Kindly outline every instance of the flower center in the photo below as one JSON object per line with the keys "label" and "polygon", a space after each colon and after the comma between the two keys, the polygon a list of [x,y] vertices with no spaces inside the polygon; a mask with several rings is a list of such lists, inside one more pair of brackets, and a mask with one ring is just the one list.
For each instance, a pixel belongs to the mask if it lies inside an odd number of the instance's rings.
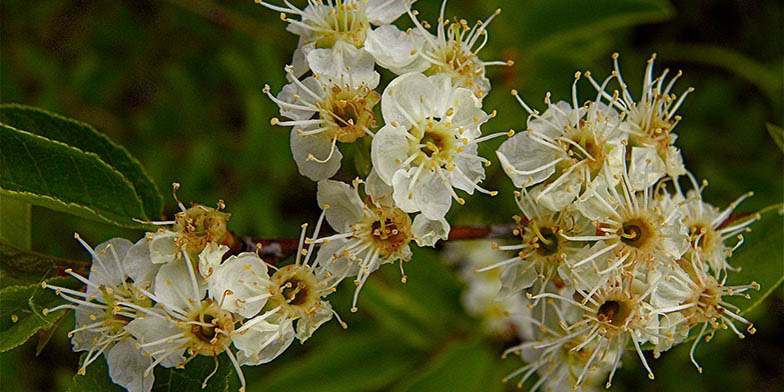
{"label": "flower center", "polygon": [[282,268],[275,272],[271,278],[275,287],[272,298],[270,298],[271,306],[280,306],[282,313],[293,319],[297,319],[311,314],[319,307],[321,287],[315,277],[311,272],[310,268],[302,265],[293,264]]}
{"label": "flower center", "polygon": [[188,348],[197,354],[206,355],[215,355],[222,352],[228,344],[231,334],[234,330],[234,319],[230,312],[222,310],[218,304],[208,299],[201,302],[203,306],[190,317],[191,323],[185,325],[188,327],[186,332],[190,337]]}
{"label": "flower center", "polygon": [[328,123],[329,128],[326,132],[330,139],[336,137],[341,143],[351,143],[366,135],[366,130],[377,127],[373,108],[380,99],[380,94],[363,86],[357,89],[348,87],[344,90],[337,86],[333,86],[331,96],[319,105],[324,109],[320,113],[321,119]]}
{"label": "flower center", "polygon": [[411,238],[410,228],[411,224],[410,217],[399,208],[380,208],[375,211],[375,220],[370,223],[369,234],[371,240],[379,251],[380,256],[387,257],[399,251],[410,242]]}
{"label": "flower center", "polygon": [[230,214],[222,212],[217,209],[200,205],[194,205],[194,206],[175,215],[175,221],[172,230],[180,234],[178,241],[179,245],[187,251],[195,258],[204,248],[208,242],[212,242],[221,243],[227,235],[227,224]]}
{"label": "flower center", "polygon": [[545,256],[550,256],[554,254],[558,251],[559,247],[559,240],[558,236],[554,233],[552,229],[548,228],[543,228],[538,231],[537,240],[536,244],[537,244],[536,252],[540,255]]}
{"label": "flower center", "polygon": [[457,142],[458,138],[451,127],[451,123],[440,118],[436,117],[425,121],[424,127],[416,126],[410,129],[409,132],[414,138],[409,140],[409,155],[413,155],[417,156],[412,163],[418,165],[424,162],[432,162],[432,164],[441,167],[453,161],[454,155],[460,152]]}
{"label": "flower center", "polygon": [[630,315],[632,308],[627,303],[622,301],[608,300],[603,303],[597,310],[597,319],[601,322],[606,322],[615,327],[622,327]]}
{"label": "flower center", "polygon": [[622,242],[629,246],[640,249],[645,247],[652,243],[651,239],[654,233],[652,226],[646,221],[642,219],[636,218],[625,222],[618,233]]}
{"label": "flower center", "polygon": [[333,47],[337,41],[344,41],[354,45],[355,47],[360,48],[364,45],[364,41],[369,27],[369,23],[366,17],[363,2],[357,2],[357,4],[346,5],[344,0],[337,0],[335,6],[321,9],[319,13],[322,16],[318,23],[311,22],[311,24],[318,28],[317,38],[315,42],[316,48],[328,49]]}

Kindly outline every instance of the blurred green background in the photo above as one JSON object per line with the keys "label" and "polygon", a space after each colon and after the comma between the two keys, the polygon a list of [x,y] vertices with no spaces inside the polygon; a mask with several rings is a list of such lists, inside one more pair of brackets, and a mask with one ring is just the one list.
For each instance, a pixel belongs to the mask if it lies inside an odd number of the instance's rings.
{"label": "blurred green background", "polygon": [[[288,130],[268,125],[278,108],[260,92],[266,82],[277,92],[285,84],[283,71],[297,42],[274,12],[253,4],[253,0],[207,1],[202,0],[42,1],[3,0],[0,4],[0,101],[39,106],[95,125],[141,161],[164,195],[169,193],[172,181],[182,183],[179,198],[211,205],[223,198],[233,215],[229,226],[236,234],[269,237],[295,237],[301,223],[316,220],[315,184],[298,174],[288,148]],[[485,59],[514,59],[515,67],[489,69],[494,89],[484,102],[485,110],[497,109],[500,115],[485,126],[485,132],[524,128],[525,115],[508,93],[515,87],[529,103],[541,108],[545,92],[567,99],[575,71],[590,69],[598,79],[610,73],[610,53],[619,50],[624,77],[637,97],[644,66],[652,51],[658,53],[658,69],[685,70],[675,92],[696,87],[679,111],[683,118],[677,129],[687,168],[711,183],[704,195],[708,202],[723,206],[749,189],[757,194],[739,209],[747,213],[781,201],[784,194],[784,158],[765,130],[766,121],[782,126],[784,84],[782,3],[778,1],[681,1],[671,4],[663,0],[595,1],[515,0],[451,0],[446,13],[471,20],[490,15],[497,6],[504,10],[489,28],[490,40],[481,56]],[[322,327],[306,345],[296,344],[271,364],[245,369],[250,391],[454,391],[493,391],[510,389],[499,378],[521,365],[516,359],[500,360],[500,352],[511,343],[483,337],[476,321],[465,314],[459,302],[461,286],[454,270],[433,251],[418,251],[407,267],[409,283],[401,285],[397,268],[389,267],[374,275],[361,297],[359,313],[349,313],[350,281],[331,301],[351,327],[344,332],[334,322]],[[649,382],[634,355],[627,355],[613,391],[681,390],[704,391],[784,390],[784,294],[779,290],[751,314],[759,332],[741,341],[726,331],[697,352],[706,373],[700,376],[688,361],[688,347],[678,347],[652,363],[657,381]],[[66,391],[79,361],[65,335],[73,321],[67,319],[45,350],[35,357],[35,341],[0,356],[0,385],[4,391]],[[88,257],[71,238],[75,230],[94,245],[114,236],[140,237],[140,233],[107,226],[34,207],[33,216],[34,249],[48,254],[83,259]],[[510,182],[499,169],[493,152],[501,141],[497,139],[480,147],[480,153],[496,162],[488,171],[487,188],[502,190],[498,197],[475,196],[449,214],[451,224],[506,223],[515,212]],[[415,6],[427,20],[434,20],[440,1],[420,0]],[[355,177],[348,155],[338,177],[346,180]],[[769,256],[781,259],[782,237],[778,236]],[[592,98],[594,90],[584,82],[581,100]],[[756,232],[748,234],[746,247],[753,246]],[[174,211],[173,199],[166,197],[168,213]]]}

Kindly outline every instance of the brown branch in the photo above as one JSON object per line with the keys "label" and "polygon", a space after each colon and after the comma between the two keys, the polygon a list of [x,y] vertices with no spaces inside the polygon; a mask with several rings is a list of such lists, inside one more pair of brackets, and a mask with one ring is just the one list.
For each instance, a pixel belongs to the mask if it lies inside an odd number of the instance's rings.
{"label": "brown branch", "polygon": [[[283,239],[260,239],[247,236],[238,237],[233,235],[227,242],[231,249],[230,254],[237,254],[243,252],[251,252],[256,251],[262,259],[269,263],[274,264],[279,261],[283,260],[296,254],[298,246],[298,240],[289,238]],[[514,238],[513,231],[516,226],[515,224],[499,224],[495,225],[456,226],[451,228],[448,241],[465,240],[491,239]]]}

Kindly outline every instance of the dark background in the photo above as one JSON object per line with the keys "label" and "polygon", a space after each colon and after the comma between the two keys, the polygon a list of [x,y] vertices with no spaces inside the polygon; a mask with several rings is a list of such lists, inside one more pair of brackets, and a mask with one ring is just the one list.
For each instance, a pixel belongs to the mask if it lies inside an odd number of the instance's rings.
{"label": "dark background", "polygon": [[[297,42],[275,13],[250,1],[127,0],[119,1],[32,1],[4,0],[0,4],[0,101],[35,105],[93,124],[139,159],[166,196],[174,180],[182,184],[179,198],[211,205],[223,198],[233,215],[229,226],[236,234],[270,237],[296,237],[301,223],[316,220],[315,183],[298,175],[288,147],[288,130],[268,125],[278,108],[260,92],[266,82],[277,92],[284,85],[283,70]],[[484,18],[499,6],[504,10],[489,28],[490,40],[482,59],[512,58],[515,67],[489,69],[494,88],[484,105],[487,112],[497,108],[499,116],[484,126],[485,132],[524,128],[524,113],[507,92],[515,87],[529,104],[541,108],[545,92],[567,99],[575,70],[590,69],[598,79],[610,73],[610,53],[619,50],[624,77],[637,97],[646,59],[656,51],[659,73],[664,67],[685,72],[674,92],[696,87],[679,111],[683,118],[676,130],[688,169],[711,184],[704,194],[706,200],[721,207],[749,189],[757,194],[739,208],[746,213],[783,200],[784,158],[765,130],[766,121],[781,126],[784,83],[782,4],[776,1],[562,1],[452,0],[446,13],[471,20]],[[464,314],[459,303],[460,284],[453,270],[432,251],[418,251],[407,269],[410,283],[401,286],[395,267],[375,275],[360,299],[360,313],[348,313],[351,286],[344,286],[332,301],[351,326],[346,332],[331,322],[303,347],[297,344],[271,364],[246,369],[250,392],[273,390],[453,390],[458,386],[479,390],[505,390],[499,379],[520,364],[514,359],[498,359],[506,342],[481,337],[477,322]],[[629,352],[613,390],[767,391],[784,389],[784,296],[780,290],[750,314],[760,332],[741,341],[726,331],[697,350],[705,373],[700,376],[688,361],[688,345],[673,350],[652,363],[657,380],[650,383],[636,358]],[[0,383],[5,391],[66,391],[79,361],[64,335],[73,323],[68,319],[43,353],[35,358],[35,341],[0,357]],[[116,235],[138,238],[140,234],[37,208],[33,212],[34,250],[59,256],[88,259],[71,235],[76,230],[94,245]],[[480,147],[480,153],[494,161],[484,187],[501,190],[499,197],[474,196],[461,208],[453,208],[449,216],[451,224],[506,223],[515,212],[510,182],[499,169],[493,152],[501,141],[497,139]],[[432,22],[440,2],[421,0],[414,6]],[[782,266],[782,237],[777,236],[768,256]],[[338,177],[348,179],[355,177],[349,154]],[[587,83],[582,83],[583,101],[596,93]],[[168,213],[174,212],[174,199],[166,198]]]}

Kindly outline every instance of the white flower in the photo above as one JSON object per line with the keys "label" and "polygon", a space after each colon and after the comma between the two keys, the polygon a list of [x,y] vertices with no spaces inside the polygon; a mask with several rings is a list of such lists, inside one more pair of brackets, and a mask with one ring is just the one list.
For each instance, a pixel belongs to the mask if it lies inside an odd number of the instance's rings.
{"label": "white flower", "polygon": [[494,17],[500,13],[500,9],[495,11],[487,20],[478,22],[472,27],[464,20],[452,22],[444,16],[446,4],[446,0],[442,4],[435,35],[429,32],[425,26],[430,27],[426,22],[420,22],[410,8],[407,10],[417,29],[402,32],[393,26],[382,26],[367,33],[366,50],[372,54],[378,64],[398,74],[413,72],[423,72],[427,75],[444,74],[448,75],[454,86],[470,89],[478,98],[483,98],[491,89],[490,83],[485,74],[485,67],[489,65],[512,65],[513,61],[481,61],[477,55],[487,42],[487,27]]}
{"label": "white flower", "polygon": [[[745,232],[750,224],[760,219],[759,214],[753,214],[747,217],[732,221],[731,216],[736,207],[744,200],[754,194],[751,192],[747,193],[738,198],[722,211],[704,201],[701,194],[708,182],[703,182],[702,187],[698,185],[691,173],[685,172],[691,182],[693,189],[688,192],[686,196],[679,194],[673,195],[673,202],[677,202],[684,218],[684,222],[688,229],[690,246],[690,250],[699,261],[707,263],[715,277],[720,273],[725,273],[727,269],[734,270],[728,261],[733,251],[743,243],[743,237],[740,233]],[[731,238],[737,238],[736,244],[731,247],[724,243]]]}
{"label": "white flower", "polygon": [[161,266],[156,276],[154,293],[142,290],[145,295],[156,303],[155,308],[143,308],[136,306],[124,305],[144,313],[144,316],[131,320],[124,329],[139,341],[139,347],[155,360],[143,371],[145,375],[151,374],[155,366],[171,367],[182,366],[187,362],[186,354],[191,357],[196,355],[217,356],[225,352],[233,364],[244,390],[245,380],[240,365],[230,347],[235,329],[236,318],[232,313],[222,309],[221,304],[206,296],[207,288],[197,278],[196,267],[188,255],[189,252],[183,252],[183,258]]}
{"label": "white flower", "polygon": [[580,192],[584,182],[589,181],[605,170],[612,174],[608,177],[615,183],[615,177],[623,170],[625,134],[619,131],[621,117],[611,104],[600,103],[601,94],[597,99],[582,106],[578,105],[576,86],[581,74],[577,72],[572,89],[573,100],[571,104],[563,101],[551,105],[548,94],[545,100],[549,107],[542,115],[528,107],[514,89],[513,94],[521,105],[530,114],[526,131],[518,134],[503,143],[497,152],[501,165],[517,187],[522,188],[540,184],[533,192],[536,202],[554,211],[558,211],[569,205]]}
{"label": "white flower", "polygon": [[416,73],[410,73],[398,77],[389,84],[382,96],[382,113],[386,124],[376,135],[371,146],[371,156],[374,167],[381,179],[394,188],[393,196],[398,208],[406,212],[421,212],[431,220],[441,220],[450,208],[452,197],[462,204],[464,200],[456,195],[454,187],[472,194],[474,190],[490,194],[497,193],[485,190],[477,185],[485,176],[483,163],[490,163],[477,155],[477,144],[489,138],[506,135],[502,133],[481,137],[480,126],[493,116],[482,111],[480,102],[469,90],[452,86],[448,76],[441,74],[429,77]]}
{"label": "white flower", "polygon": [[[657,190],[646,188],[639,192],[633,192],[628,175],[624,172],[619,186],[608,186],[604,176],[600,176],[586,186],[586,191],[575,204],[577,209],[586,217],[596,223],[597,230],[595,235],[569,237],[576,241],[603,241],[604,246],[586,257],[578,258],[568,261],[571,267],[576,268],[589,263],[597,269],[601,275],[620,273],[624,265],[667,265],[680,258],[688,249],[688,237],[680,211],[660,186]],[[612,257],[607,259],[607,263],[596,263],[596,259],[612,251]]]}
{"label": "white flower", "polygon": [[373,108],[380,98],[379,94],[373,90],[379,84],[379,74],[373,70],[373,59],[366,53],[344,43],[338,43],[332,50],[316,49],[309,53],[308,58],[313,70],[313,75],[301,81],[295,78],[291,67],[286,68],[292,82],[284,87],[277,97],[271,96],[269,86],[265,86],[264,90],[270,98],[279,105],[281,115],[290,119],[283,121],[273,118],[272,125],[291,126],[291,149],[300,173],[316,181],[331,177],[340,167],[342,155],[336,146],[337,142],[352,143],[360,138],[373,135],[371,129],[377,127]]}
{"label": "white flower", "polygon": [[356,277],[357,288],[355,292],[352,310],[356,309],[358,295],[369,275],[381,265],[397,261],[401,262],[410,260],[411,252],[408,242],[415,240],[419,246],[433,246],[437,240],[448,238],[449,226],[445,219],[432,220],[419,213],[412,221],[409,215],[395,205],[392,195],[392,188],[383,182],[373,170],[365,183],[365,192],[368,197],[364,203],[360,197],[358,187],[360,181],[355,181],[352,187],[339,181],[325,180],[319,182],[317,196],[328,222],[339,234],[318,239],[312,242],[322,244],[317,257],[317,264],[329,271],[333,279],[339,281],[348,277]]}
{"label": "white flower", "polygon": [[[622,77],[618,61],[619,55],[613,53],[614,73],[622,89],[621,98],[616,105],[627,113],[627,117],[621,126],[621,130],[629,135],[629,146],[644,148],[650,151],[649,156],[657,161],[653,164],[657,167],[664,167],[667,174],[675,179],[685,173],[680,150],[673,146],[677,137],[673,132],[681,117],[675,114],[687,95],[695,89],[690,87],[679,97],[670,92],[676,81],[682,75],[680,71],[665,85],[664,83],[669,70],[664,70],[660,76],[654,77],[653,72],[655,53],[648,61],[644,76],[641,96],[636,102],[629,91],[627,85]],[[589,78],[595,87],[599,88],[597,83]]]}
{"label": "white flower", "polygon": [[[260,0],[255,2],[273,10],[281,12],[281,19],[289,23],[287,30],[299,36],[298,46],[294,54],[294,76],[299,77],[308,70],[307,63],[303,60],[315,49],[331,49],[338,43],[345,43],[358,48],[362,48],[372,25],[385,25],[391,23],[406,11],[408,0],[345,0],[324,2],[316,0],[308,0],[308,5],[302,9],[298,9],[288,1],[284,1],[285,7],[268,3]],[[287,14],[299,16],[299,20],[290,19]]]}
{"label": "white flower", "polygon": [[221,308],[230,312],[237,313],[246,318],[250,318],[257,315],[264,306],[271,295],[272,282],[268,273],[267,264],[254,252],[245,252],[235,256],[231,256],[224,262],[216,267],[213,274],[208,280],[209,293],[211,298],[220,304]]}
{"label": "white flower", "polygon": [[[532,315],[542,315],[541,318],[527,318],[533,326],[533,336],[527,337],[522,344],[511,347],[504,352],[504,357],[511,353],[518,353],[527,364],[504,378],[504,382],[519,376],[518,388],[522,388],[523,384],[536,372],[539,376],[531,391],[539,389],[557,391],[601,391],[600,387],[610,371],[620,366],[620,361],[624,352],[623,348],[604,346],[597,340],[585,341],[586,336],[575,333],[573,325],[580,321],[582,313],[580,309],[562,301],[541,301],[530,310]],[[552,284],[547,290],[553,290]]]}
{"label": "white flower", "polygon": [[94,250],[77,235],[74,237],[91,253],[93,260],[88,279],[83,277],[68,269],[67,273],[87,286],[86,292],[78,291],[43,283],[42,287],[54,290],[70,303],[44,310],[44,314],[62,309],[75,309],[76,328],[69,333],[75,351],[88,351],[78,373],[84,375],[88,366],[104,353],[112,381],[132,392],[150,392],[155,376],[144,372],[153,361],[143,354],[135,345],[134,338],[123,328],[130,322],[144,315],[144,311],[136,310],[151,306],[151,302],[143,294],[145,287],[149,288],[150,284],[149,278],[157,268],[151,261],[148,247],[144,239],[133,245],[125,239],[115,238],[98,245]]}
{"label": "white flower", "polygon": [[569,240],[568,237],[582,235],[594,228],[584,219],[569,211],[552,212],[537,205],[527,191],[516,192],[516,202],[524,216],[514,216],[517,227],[513,232],[522,242],[518,244],[502,246],[494,245],[497,249],[516,252],[514,257],[504,259],[480,270],[481,271],[503,267],[500,277],[501,287],[498,293],[498,298],[505,298],[531,287],[538,279],[541,283],[540,287],[543,291],[548,281],[566,279],[568,276],[560,276],[559,267],[563,265],[565,260],[575,257],[585,245],[581,242]]}

